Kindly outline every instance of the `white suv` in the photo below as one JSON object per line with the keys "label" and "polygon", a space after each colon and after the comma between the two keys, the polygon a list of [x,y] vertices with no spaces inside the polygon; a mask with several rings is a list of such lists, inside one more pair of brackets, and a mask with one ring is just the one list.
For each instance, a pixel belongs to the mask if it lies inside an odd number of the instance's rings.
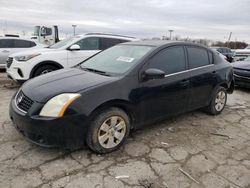
{"label": "white suv", "polygon": [[15,37],[0,37],[0,69],[5,69],[6,65],[6,61],[9,55],[13,54],[14,53],[32,49],[36,48],[40,48],[45,47],[44,45],[36,43],[36,42],[32,40],[19,38]]}
{"label": "white suv", "polygon": [[59,42],[47,48],[27,51],[22,53],[17,53],[13,54],[8,58],[7,63],[7,73],[8,77],[18,82],[23,82],[29,79],[52,71],[63,68],[67,68],[72,67],[78,64],[88,58],[99,52],[117,44],[120,43],[137,40],[135,38],[117,35],[102,34],[94,33],[88,33],[88,34],[72,37]]}

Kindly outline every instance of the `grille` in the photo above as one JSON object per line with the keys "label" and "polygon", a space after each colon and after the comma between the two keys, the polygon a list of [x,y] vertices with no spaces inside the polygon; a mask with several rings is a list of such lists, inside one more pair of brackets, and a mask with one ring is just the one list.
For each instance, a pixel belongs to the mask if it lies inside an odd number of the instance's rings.
{"label": "grille", "polygon": [[11,65],[13,61],[13,58],[11,57],[9,57],[6,62],[7,63],[7,67],[8,69]]}
{"label": "grille", "polygon": [[15,101],[16,99],[16,104],[18,108],[25,112],[26,112],[30,109],[34,102],[33,100],[32,100],[28,97],[20,90],[17,95]]}

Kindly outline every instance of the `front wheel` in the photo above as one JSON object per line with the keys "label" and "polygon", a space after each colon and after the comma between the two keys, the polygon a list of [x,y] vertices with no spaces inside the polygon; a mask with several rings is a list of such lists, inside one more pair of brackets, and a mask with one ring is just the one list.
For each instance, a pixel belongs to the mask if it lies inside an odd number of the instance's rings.
{"label": "front wheel", "polygon": [[33,75],[33,77],[37,77],[37,76],[45,74],[53,71],[58,70],[58,67],[57,67],[53,65],[44,65],[36,69]]}
{"label": "front wheel", "polygon": [[207,106],[207,110],[210,114],[214,115],[217,115],[221,113],[223,110],[226,104],[227,100],[227,92],[225,88],[220,86],[215,90],[215,91],[213,95],[212,99],[208,107]]}
{"label": "front wheel", "polygon": [[130,127],[130,123],[128,115],[122,110],[118,108],[110,108],[110,109],[103,111],[98,115],[96,116],[90,126],[87,136],[87,144],[90,148],[92,150],[95,152],[100,153],[108,153],[113,151],[119,148],[124,142],[128,136],[129,135]]}

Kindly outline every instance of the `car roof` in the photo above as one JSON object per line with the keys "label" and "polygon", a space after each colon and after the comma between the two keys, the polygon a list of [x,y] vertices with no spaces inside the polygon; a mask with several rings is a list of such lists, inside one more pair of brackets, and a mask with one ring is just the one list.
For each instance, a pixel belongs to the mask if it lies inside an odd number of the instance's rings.
{"label": "car roof", "polygon": [[134,45],[149,46],[158,47],[172,45],[182,44],[185,45],[190,45],[202,47],[206,47],[203,45],[199,44],[190,42],[180,41],[161,40],[142,40],[140,41],[135,41],[123,43],[119,44],[122,45]]}
{"label": "car roof", "polygon": [[84,34],[78,35],[75,37],[82,38],[83,38],[87,36],[102,37],[111,38],[122,39],[131,41],[138,40],[137,38],[129,36],[120,35],[116,34],[100,33],[88,33]]}
{"label": "car roof", "polygon": [[12,37],[8,37],[2,36],[4,37],[0,37],[0,41],[2,39],[9,39],[22,40],[30,41],[35,42],[34,40],[26,38]]}
{"label": "car roof", "polygon": [[223,47],[213,46],[209,48],[216,49],[230,49],[231,51],[231,49],[227,47]]}

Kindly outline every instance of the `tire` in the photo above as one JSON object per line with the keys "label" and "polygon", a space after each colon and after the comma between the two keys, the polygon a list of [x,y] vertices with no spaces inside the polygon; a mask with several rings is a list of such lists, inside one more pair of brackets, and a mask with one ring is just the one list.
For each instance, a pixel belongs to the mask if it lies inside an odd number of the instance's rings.
{"label": "tire", "polygon": [[216,115],[220,114],[223,110],[226,104],[227,100],[227,92],[225,88],[220,86],[219,86],[215,91],[212,97],[212,99],[208,107],[207,108],[207,112],[212,115]]}
{"label": "tire", "polygon": [[33,75],[33,78],[53,71],[60,69],[56,66],[52,65],[44,65],[36,69]]}
{"label": "tire", "polygon": [[90,125],[87,136],[87,144],[91,150],[97,153],[102,154],[111,152],[118,149],[124,143],[127,138],[129,134],[130,128],[130,123],[128,115],[122,110],[119,108],[112,107],[112,108],[103,111],[93,118],[93,120],[91,124]]}

